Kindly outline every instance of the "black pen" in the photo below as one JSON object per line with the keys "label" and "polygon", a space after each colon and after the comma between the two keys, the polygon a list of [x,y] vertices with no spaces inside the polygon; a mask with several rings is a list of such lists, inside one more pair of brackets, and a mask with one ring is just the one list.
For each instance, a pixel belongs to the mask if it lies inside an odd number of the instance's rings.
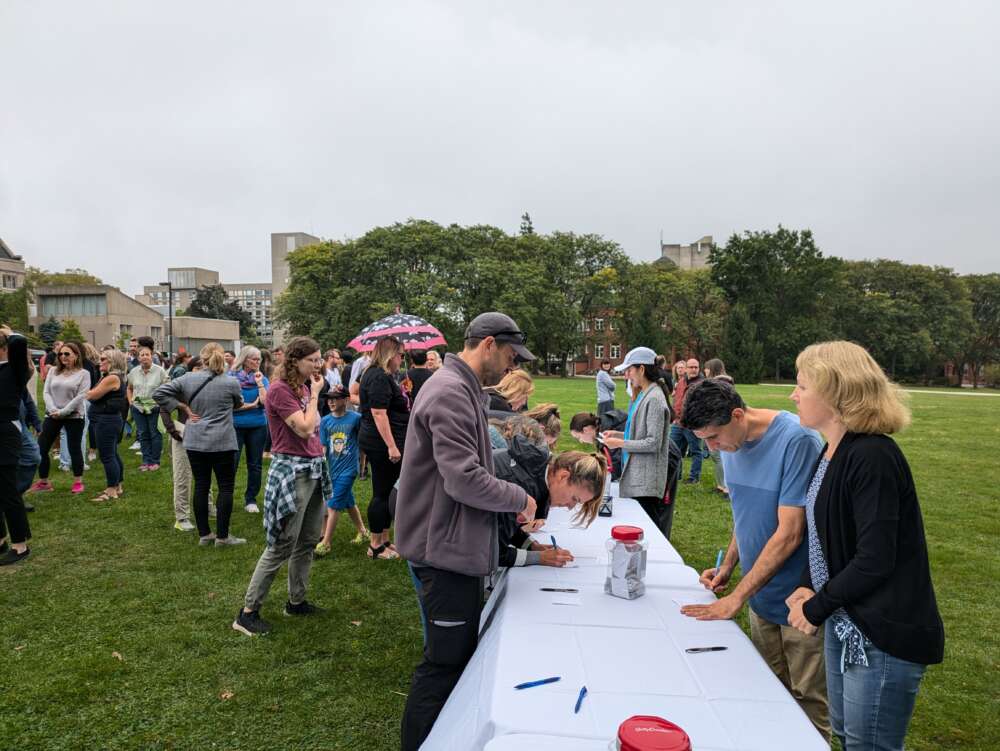
{"label": "black pen", "polygon": [[725,646],[713,646],[709,647],[702,647],[688,648],[684,651],[689,654],[695,654],[709,652],[726,651],[728,648]]}
{"label": "black pen", "polygon": [[543,587],[539,590],[545,592],[568,593],[578,593],[579,589],[567,588],[561,588]]}

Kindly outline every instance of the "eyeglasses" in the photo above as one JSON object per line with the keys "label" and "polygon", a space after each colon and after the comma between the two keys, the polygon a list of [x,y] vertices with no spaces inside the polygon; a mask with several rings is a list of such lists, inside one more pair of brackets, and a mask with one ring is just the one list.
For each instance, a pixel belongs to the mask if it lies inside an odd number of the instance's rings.
{"label": "eyeglasses", "polygon": [[64,358],[68,358],[74,353],[70,352],[61,352],[60,354],[59,352],[59,357]]}

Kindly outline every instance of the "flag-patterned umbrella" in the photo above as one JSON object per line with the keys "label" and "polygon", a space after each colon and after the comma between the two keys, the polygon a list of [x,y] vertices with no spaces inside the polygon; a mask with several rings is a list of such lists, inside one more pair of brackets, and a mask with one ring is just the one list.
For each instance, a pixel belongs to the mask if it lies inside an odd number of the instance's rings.
{"label": "flag-patterned umbrella", "polygon": [[397,312],[370,324],[361,331],[347,346],[359,352],[368,352],[373,350],[379,338],[391,335],[400,339],[406,350],[428,349],[438,346],[446,346],[447,342],[439,330],[422,318],[412,315]]}

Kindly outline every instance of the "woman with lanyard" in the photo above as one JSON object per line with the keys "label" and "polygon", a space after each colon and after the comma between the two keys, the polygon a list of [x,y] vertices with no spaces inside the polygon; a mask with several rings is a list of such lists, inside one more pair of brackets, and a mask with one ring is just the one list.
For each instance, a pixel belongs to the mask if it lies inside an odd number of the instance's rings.
{"label": "woman with lanyard", "polygon": [[395,378],[400,369],[404,350],[399,338],[388,336],[380,338],[371,354],[371,363],[361,377],[359,394],[362,418],[359,433],[359,447],[365,451],[371,468],[372,486],[372,499],[368,509],[369,527],[371,538],[368,556],[374,560],[384,560],[398,558],[395,548],[389,540],[389,529],[392,523],[389,501],[390,494],[399,477],[406,432],[410,414],[410,403]]}
{"label": "woman with lanyard", "polygon": [[123,495],[123,463],[118,451],[119,436],[124,423],[123,414],[128,404],[126,379],[127,359],[123,352],[116,350],[106,350],[99,355],[100,381],[87,393],[90,421],[96,435],[96,444],[106,477],[106,489],[93,500],[97,502],[104,502],[119,498]]}
{"label": "woman with lanyard", "polygon": [[889,435],[905,428],[911,419],[901,392],[867,351],[852,342],[836,341],[809,346],[797,357],[797,385],[792,395],[802,425],[821,432],[828,443],[817,464],[806,498],[808,557],[799,588],[787,599],[790,625],[809,635],[825,628],[826,672],[831,726],[844,751],[868,749],[902,750],[926,665],[941,663],[944,655],[944,631],[932,585],[925,532],[912,474],[904,455]]}
{"label": "woman with lanyard", "polygon": [[620,483],[620,495],[635,499],[669,540],[674,504],[664,504],[670,464],[669,449],[670,409],[660,370],[655,364],[655,351],[645,347],[637,347],[627,353],[624,361],[616,370],[624,372],[632,387],[634,398],[630,406],[624,432],[610,431],[604,433],[604,444],[611,449],[621,448],[623,468]]}
{"label": "woman with lanyard", "polygon": [[261,353],[258,348],[244,345],[229,374],[239,382],[244,406],[233,414],[237,440],[237,449],[235,464],[238,470],[241,455],[245,447],[247,462],[247,485],[244,497],[245,510],[249,513],[259,513],[257,498],[261,485],[264,452],[268,433],[265,409],[269,381],[261,370]]}
{"label": "woman with lanyard", "polygon": [[[205,370],[190,373],[160,386],[152,395],[155,403],[169,411],[180,408],[186,415],[187,421],[183,436],[183,444],[187,452],[194,480],[194,507],[196,523],[200,537],[199,544],[219,547],[244,544],[247,540],[230,535],[229,528],[233,502],[237,440],[233,423],[233,412],[243,406],[242,394],[237,380],[224,374],[226,370],[223,348],[217,343],[208,343],[201,351],[200,356]],[[213,472],[218,485],[217,512],[217,533],[213,534],[209,525],[209,494]]]}
{"label": "woman with lanyard", "polygon": [[21,335],[12,333],[8,327],[4,326],[0,328],[0,540],[4,540],[4,527],[9,530],[9,545],[5,540],[0,545],[0,567],[23,561],[30,553],[27,542],[31,535],[25,507],[17,482],[18,459],[22,444],[21,430],[26,429],[20,422],[22,396],[34,370],[32,363],[29,357],[27,340]]}

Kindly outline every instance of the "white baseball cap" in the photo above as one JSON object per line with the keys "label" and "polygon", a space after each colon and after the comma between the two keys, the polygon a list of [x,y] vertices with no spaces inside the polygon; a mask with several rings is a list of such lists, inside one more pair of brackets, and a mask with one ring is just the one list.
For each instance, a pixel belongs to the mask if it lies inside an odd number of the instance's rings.
{"label": "white baseball cap", "polygon": [[651,365],[655,364],[656,353],[651,349],[647,347],[635,347],[627,353],[623,362],[614,368],[614,371],[620,373],[631,366],[638,365]]}

